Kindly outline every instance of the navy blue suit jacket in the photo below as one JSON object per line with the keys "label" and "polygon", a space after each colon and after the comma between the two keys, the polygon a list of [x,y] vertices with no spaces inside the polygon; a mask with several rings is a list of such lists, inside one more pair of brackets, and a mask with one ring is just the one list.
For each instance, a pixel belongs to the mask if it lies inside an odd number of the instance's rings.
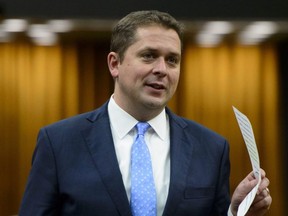
{"label": "navy blue suit jacket", "polygon": [[[22,202],[19,214],[21,216],[55,215],[100,216],[131,216],[130,208],[117,160],[112,137],[106,103],[97,110],[70,118],[45,127],[40,130],[37,145],[33,157],[32,167]],[[224,138],[194,122],[177,116],[166,109],[170,123],[170,143],[171,171],[169,192],[163,216],[184,216],[188,215],[199,216],[226,216],[230,202],[229,191],[229,175],[230,169],[228,144]]]}

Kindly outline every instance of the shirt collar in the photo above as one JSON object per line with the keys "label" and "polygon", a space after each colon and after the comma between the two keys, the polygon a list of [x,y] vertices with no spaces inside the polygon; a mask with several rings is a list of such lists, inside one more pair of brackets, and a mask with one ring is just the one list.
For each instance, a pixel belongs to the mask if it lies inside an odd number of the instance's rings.
{"label": "shirt collar", "polygon": [[[121,139],[131,131],[135,126],[138,122],[135,118],[122,109],[114,100],[112,95],[109,101],[108,108],[108,112],[111,126],[116,133],[119,138]],[[166,116],[165,109],[163,109],[163,111],[158,115],[154,118],[149,121],[148,122],[153,129],[162,140],[164,140],[167,132],[166,128],[168,121],[168,117]]]}

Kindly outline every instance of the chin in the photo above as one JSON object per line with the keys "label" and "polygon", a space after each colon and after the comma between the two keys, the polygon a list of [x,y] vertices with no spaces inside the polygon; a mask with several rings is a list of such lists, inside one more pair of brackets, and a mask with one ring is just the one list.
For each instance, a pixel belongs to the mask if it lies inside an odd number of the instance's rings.
{"label": "chin", "polygon": [[157,95],[159,96],[149,95],[141,95],[143,96],[139,98],[139,99],[141,98],[142,102],[147,108],[154,109],[163,109],[166,105],[168,101],[166,97],[161,96]]}
{"label": "chin", "polygon": [[151,100],[146,103],[147,107],[148,107],[152,109],[162,109],[166,106],[167,102],[165,102],[162,100]]}

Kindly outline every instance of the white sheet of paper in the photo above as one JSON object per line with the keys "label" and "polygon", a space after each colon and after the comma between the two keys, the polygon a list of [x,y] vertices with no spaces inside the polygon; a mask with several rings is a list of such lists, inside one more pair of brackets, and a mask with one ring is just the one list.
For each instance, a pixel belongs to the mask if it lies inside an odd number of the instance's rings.
{"label": "white sheet of paper", "polygon": [[259,186],[261,181],[260,170],[260,165],[259,156],[255,139],[253,131],[252,126],[248,118],[237,109],[233,106],[233,109],[239,126],[246,145],[249,155],[255,177],[259,180],[257,184],[250,192],[245,198],[239,206],[237,216],[243,216],[246,214],[250,207],[256,195]]}

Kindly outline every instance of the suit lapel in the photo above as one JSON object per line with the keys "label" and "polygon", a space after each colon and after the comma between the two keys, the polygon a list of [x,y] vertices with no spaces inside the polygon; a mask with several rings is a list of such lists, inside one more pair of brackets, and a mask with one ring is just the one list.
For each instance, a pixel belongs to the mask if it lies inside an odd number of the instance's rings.
{"label": "suit lapel", "polygon": [[119,167],[114,147],[112,136],[107,109],[107,104],[100,108],[100,112],[92,115],[88,120],[91,121],[91,125],[87,129],[82,131],[88,147],[93,159],[98,172],[101,177],[103,182],[105,185],[107,190],[115,204],[120,214],[124,216],[131,216],[129,203]]}
{"label": "suit lapel", "polygon": [[193,148],[192,142],[188,140],[185,130],[186,123],[182,120],[168,111],[170,122],[170,155],[171,165],[170,183],[167,201],[165,207],[163,215],[166,216],[171,215],[171,216],[175,215],[177,207],[181,200],[182,200],[186,185],[186,181],[188,173],[189,165],[191,161]]}
{"label": "suit lapel", "polygon": [[[131,213],[129,204],[118,163],[113,142],[107,109],[107,102],[106,105],[102,106],[99,110],[93,113],[88,119],[92,123],[82,132],[99,174],[118,210],[120,215],[127,216],[131,216]],[[176,212],[175,212],[181,200],[182,200],[185,189],[186,183],[185,181],[188,174],[189,165],[191,161],[193,148],[192,141],[188,139],[185,130],[186,123],[168,110],[167,112],[170,120],[170,152],[171,166],[170,183],[168,196],[164,211],[163,216],[174,216]]]}

